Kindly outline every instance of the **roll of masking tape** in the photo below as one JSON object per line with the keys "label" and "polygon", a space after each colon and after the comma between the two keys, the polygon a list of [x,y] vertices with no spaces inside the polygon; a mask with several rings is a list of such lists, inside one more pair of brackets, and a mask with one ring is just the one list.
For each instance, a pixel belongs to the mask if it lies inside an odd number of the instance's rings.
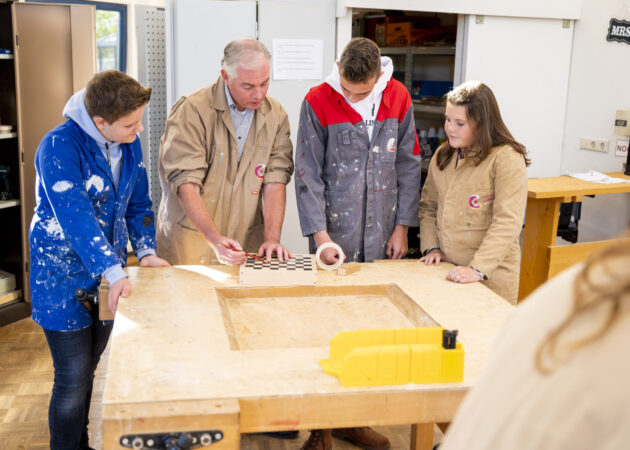
{"label": "roll of masking tape", "polygon": [[[315,256],[317,265],[324,270],[333,270],[337,268],[344,262],[345,256],[341,247],[337,244],[333,242],[327,242],[319,246]],[[331,248],[335,249],[338,253],[339,257],[337,261],[333,264],[325,264],[321,259],[321,254],[324,249]]]}

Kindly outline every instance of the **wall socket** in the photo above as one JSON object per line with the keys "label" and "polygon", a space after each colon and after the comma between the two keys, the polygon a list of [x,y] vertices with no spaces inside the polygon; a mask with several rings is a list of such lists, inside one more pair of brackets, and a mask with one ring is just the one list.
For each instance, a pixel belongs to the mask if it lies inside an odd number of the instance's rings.
{"label": "wall socket", "polygon": [[584,137],[580,139],[580,147],[581,149],[607,153],[609,149],[609,140],[605,139],[598,139],[592,138]]}

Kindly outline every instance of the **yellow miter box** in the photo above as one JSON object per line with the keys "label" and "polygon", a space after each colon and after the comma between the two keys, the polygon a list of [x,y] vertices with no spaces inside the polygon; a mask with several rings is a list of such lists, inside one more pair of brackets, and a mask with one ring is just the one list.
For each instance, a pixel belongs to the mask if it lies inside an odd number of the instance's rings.
{"label": "yellow miter box", "polygon": [[455,348],[448,349],[443,347],[445,340],[445,329],[441,327],[420,327],[418,328],[360,330],[341,332],[331,339],[330,350],[330,359],[320,361],[325,373],[338,376],[342,386],[367,386],[415,383],[444,383],[459,382],[463,381],[464,357],[464,347],[459,343],[454,344]]}

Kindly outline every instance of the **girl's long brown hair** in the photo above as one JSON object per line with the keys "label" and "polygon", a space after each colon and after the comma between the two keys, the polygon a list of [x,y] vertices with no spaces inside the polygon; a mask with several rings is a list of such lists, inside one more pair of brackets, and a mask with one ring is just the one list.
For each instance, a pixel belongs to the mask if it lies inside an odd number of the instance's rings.
{"label": "girl's long brown hair", "polygon": [[[488,156],[490,149],[502,145],[510,145],[514,150],[523,155],[526,166],[530,165],[530,160],[527,156],[527,152],[524,146],[515,140],[503,122],[496,99],[490,88],[479,81],[470,81],[462,84],[446,94],[446,101],[452,105],[465,107],[467,118],[474,132],[475,137],[471,146],[467,151],[466,157],[476,166]],[[447,166],[458,149],[451,147],[448,141],[440,146],[436,154],[438,167],[441,171]]]}
{"label": "girl's long brown hair", "polygon": [[[544,375],[550,373],[572,353],[604,336],[611,328],[623,312],[628,313],[628,305],[630,305],[630,239],[625,239],[621,244],[617,243],[602,250],[592,255],[576,278],[573,288],[574,296],[574,302],[572,310],[559,326],[551,331],[538,348],[535,362],[537,370]],[[593,330],[578,338],[574,338],[568,342],[560,342],[562,337],[576,320],[588,317],[589,314],[596,314]],[[602,310],[604,314],[603,321],[601,317]]]}

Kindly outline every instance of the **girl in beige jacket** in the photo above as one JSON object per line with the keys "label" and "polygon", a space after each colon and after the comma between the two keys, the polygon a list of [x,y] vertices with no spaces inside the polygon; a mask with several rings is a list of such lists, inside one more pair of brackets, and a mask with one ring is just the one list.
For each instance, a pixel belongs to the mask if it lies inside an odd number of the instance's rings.
{"label": "girl in beige jacket", "polygon": [[514,139],[502,120],[496,100],[491,90],[482,82],[470,81],[459,86],[448,94],[445,115],[445,129],[448,139],[438,150],[432,159],[420,202],[420,241],[424,256],[419,260],[428,265],[448,261],[457,266],[448,272],[447,279],[459,283],[482,282],[511,303],[517,302],[520,261],[519,237],[525,212],[527,192],[527,178],[526,167],[530,162],[526,155],[525,147]]}

